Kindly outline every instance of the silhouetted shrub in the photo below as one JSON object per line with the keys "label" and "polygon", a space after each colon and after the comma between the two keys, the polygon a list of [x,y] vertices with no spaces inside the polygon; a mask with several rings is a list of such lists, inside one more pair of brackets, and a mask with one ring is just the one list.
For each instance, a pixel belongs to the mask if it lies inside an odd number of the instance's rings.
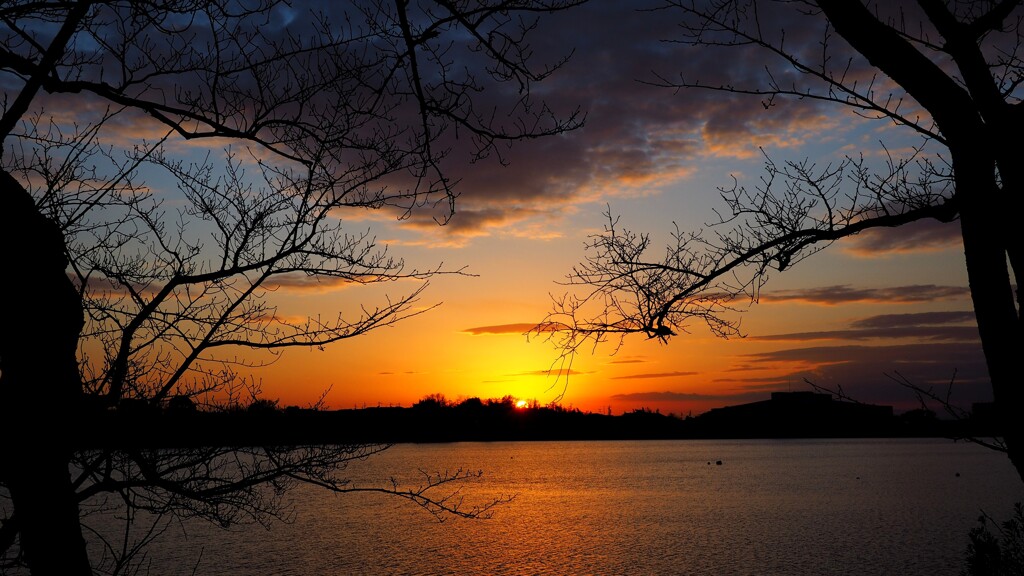
{"label": "silhouetted shrub", "polygon": [[272,400],[263,398],[253,399],[251,404],[247,408],[248,413],[264,414],[277,413],[279,400]]}
{"label": "silhouetted shrub", "polygon": [[[979,518],[980,525],[972,529],[969,534],[970,541],[967,551],[967,567],[961,572],[961,576],[1019,576],[1024,574],[1024,506],[1019,502],[1014,505],[1014,515],[1000,526],[985,515]],[[989,529],[990,524],[995,527],[998,534],[993,534]]]}
{"label": "silhouetted shrub", "polygon": [[167,404],[167,411],[176,414],[189,414],[197,412],[197,407],[193,399],[185,395],[177,395],[172,397],[171,397]]}
{"label": "silhouetted shrub", "polygon": [[443,394],[435,393],[423,397],[423,398],[412,405],[413,408],[426,409],[433,409],[446,408],[454,405]]}

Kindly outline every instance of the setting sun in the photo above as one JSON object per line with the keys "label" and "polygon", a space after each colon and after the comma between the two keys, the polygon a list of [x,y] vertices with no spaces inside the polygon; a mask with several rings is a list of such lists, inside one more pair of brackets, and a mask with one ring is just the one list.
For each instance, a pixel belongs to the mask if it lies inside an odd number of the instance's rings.
{"label": "setting sun", "polygon": [[516,408],[522,409],[527,407],[528,403],[526,400],[520,399],[515,404]]}

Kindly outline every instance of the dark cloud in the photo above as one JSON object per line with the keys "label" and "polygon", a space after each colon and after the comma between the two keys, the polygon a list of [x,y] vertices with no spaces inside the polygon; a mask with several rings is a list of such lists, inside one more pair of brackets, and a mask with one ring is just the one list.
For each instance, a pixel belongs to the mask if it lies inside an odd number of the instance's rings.
{"label": "dark cloud", "polygon": [[976,319],[973,311],[939,311],[931,312],[900,314],[892,314],[871,316],[851,322],[851,326],[858,328],[892,328],[949,324],[975,323]]}
{"label": "dark cloud", "polygon": [[991,400],[991,386],[972,311],[938,311],[918,313],[878,315],[852,320],[853,329],[750,337],[754,339],[775,341],[828,339],[860,341],[876,338],[904,338],[912,343],[881,345],[861,345],[857,344],[788,348],[738,356],[728,371],[735,377],[720,377],[711,381],[714,385],[742,391],[717,394],[696,394],[677,392],[650,392],[616,395],[613,399],[643,402],[672,401],[738,403],[763,399],[766,392],[808,388],[809,383],[846,394],[859,401],[895,406],[899,411],[919,407],[919,400],[912,390],[898,383],[897,374],[915,385],[944,395],[952,382],[950,397],[954,404],[969,408],[971,403]]}
{"label": "dark cloud", "polygon": [[[541,228],[527,230],[531,234],[558,234],[556,223],[578,204],[621,193],[651,192],[687,173],[705,152],[728,155],[757,154],[760,145],[788,146],[803,133],[823,131],[822,105],[811,99],[762,106],[759,98],[706,90],[672,90],[654,84],[681,79],[740,88],[765,87],[770,76],[783,85],[807,83],[812,77],[800,74],[784,61],[766,63],[764,50],[691,47],[679,42],[681,10],[651,10],[664,4],[659,0],[593,0],[571,10],[541,16],[528,48],[539,70],[571,54],[566,65],[532,88],[527,100],[512,85],[488,83],[487,90],[474,95],[473,111],[485,116],[493,109],[495,121],[515,125],[527,105],[540,109],[540,101],[562,119],[579,110],[587,114],[584,128],[568,134],[500,147],[491,157],[469,163],[466,133],[449,135],[436,148],[452,150],[442,164],[459,194],[455,216],[440,230],[435,221],[448,221],[447,202],[406,213],[399,207],[390,216],[404,216],[403,224],[416,233],[429,231],[429,238],[444,243],[439,237],[467,238],[520,226],[526,220]],[[820,43],[826,30],[824,19],[780,6],[763,6],[757,11],[763,34],[785,34],[787,48],[806,51],[806,61],[819,56]],[[315,33],[316,21],[305,8],[276,8],[274,19],[260,30],[271,42],[285,34],[308,37]],[[440,38],[439,42],[455,41],[450,48],[458,63],[448,75],[471,74],[485,82],[481,53],[461,44],[462,36]],[[364,27],[357,3],[325,3],[313,9],[341,23],[351,16],[354,28]],[[369,119],[368,129],[387,133],[419,118],[404,108],[387,117]],[[832,57],[843,62],[845,79],[870,78],[862,60],[847,61],[841,53]],[[392,174],[376,184],[406,189],[413,185],[413,174]],[[186,74],[167,78],[168,89],[201,92]],[[209,29],[193,26],[197,46],[211,41]],[[139,123],[125,117],[123,127],[136,140]],[[373,54],[371,39],[353,43]],[[831,37],[830,47],[843,51],[842,39]],[[78,108],[65,106],[71,116],[81,113]]]}
{"label": "dark cloud", "polygon": [[965,407],[974,402],[991,400],[991,388],[984,357],[979,342],[942,342],[879,346],[850,345],[795,348],[745,355],[739,360],[755,364],[760,363],[781,367],[786,371],[778,377],[777,382],[800,383],[807,380],[825,388],[836,390],[840,388],[851,397],[860,401],[895,405],[901,408],[914,408],[918,400],[911,391],[895,383],[891,376],[898,373],[917,386],[943,391],[953,382],[952,402]]}
{"label": "dark cloud", "polygon": [[[280,290],[298,292],[326,292],[343,289],[352,285],[356,282],[351,278],[344,278],[321,276],[311,276],[304,273],[286,273],[272,276],[263,281],[261,285],[263,289],[274,291]],[[93,292],[93,297],[121,297],[128,296],[130,292],[128,287],[97,274],[90,278],[90,288]],[[163,284],[155,283],[148,284],[130,283],[131,292],[142,295],[153,296],[163,288]],[[77,278],[69,275],[68,277],[77,287],[79,283]]]}
{"label": "dark cloud", "polygon": [[913,222],[896,227],[870,229],[852,238],[844,244],[844,249],[852,254],[868,257],[889,253],[925,252],[952,249],[959,249],[963,246],[959,222],[943,223],[936,220],[927,219]]}
{"label": "dark cloud", "polygon": [[901,327],[823,331],[755,336],[749,336],[753,340],[780,341],[839,340],[854,340],[859,341],[872,339],[891,338],[910,338],[922,341],[964,341],[978,338],[977,328],[973,326],[904,326]]}
{"label": "dark cloud", "polygon": [[891,303],[913,303],[965,298],[970,294],[969,288],[965,286],[945,286],[928,284],[926,285],[912,285],[881,288],[854,288],[849,285],[840,285],[788,290],[778,290],[761,293],[761,302],[777,302],[794,301],[830,305],[858,302]]}
{"label": "dark cloud", "polygon": [[978,360],[973,355],[980,352],[980,344],[941,343],[939,344],[910,344],[883,346],[852,345],[797,348],[747,354],[742,357],[755,362],[803,361],[817,364],[872,363],[880,361],[903,365],[916,364],[926,364],[930,365],[954,363],[958,360]]}
{"label": "dark cloud", "polygon": [[[706,47],[691,48],[668,40],[679,39],[679,10],[647,10],[662,3],[651,0],[625,3],[615,0],[594,0],[572,10],[542,17],[531,46],[538,62],[553,62],[571,52],[571,59],[553,75],[533,87],[531,98],[564,115],[580,108],[587,116],[582,129],[558,137],[536,140],[501,150],[504,167],[493,157],[466,166],[454,142],[449,176],[458,181],[459,196],[452,222],[439,233],[451,237],[471,237],[541,219],[551,223],[570,213],[575,205],[616,194],[652,192],[689,172],[702,155],[750,156],[759,154],[759,146],[777,144],[788,147],[795,135],[822,129],[824,115],[812,99],[764,108],[757,98],[703,90],[675,90],[654,85],[667,79],[676,80],[680,74],[712,84],[763,86],[767,81],[762,52],[737,50],[722,52]],[[795,28],[787,32],[787,44],[805,42],[816,48],[824,28]],[[438,232],[433,224],[437,214],[423,211],[406,220],[409,226]],[[489,107],[487,99],[508,96],[496,91],[479,95],[482,109]],[[766,22],[785,23],[777,15],[765,16]]]}
{"label": "dark cloud", "polygon": [[[778,384],[784,384],[792,380],[787,376],[779,376],[775,375],[756,377],[750,377],[745,375],[738,377],[722,377],[713,379],[712,382],[719,383],[730,383],[746,387],[758,386],[762,388],[770,388]],[[727,370],[724,372],[747,372],[766,369],[769,367],[760,368],[749,366],[732,370]]]}
{"label": "dark cloud", "polygon": [[410,219],[406,226],[411,228],[429,230],[436,229],[443,218],[448,218],[444,223],[445,229],[450,233],[471,233],[476,230],[492,225],[500,225],[510,220],[510,214],[492,209],[482,210],[459,210],[453,215],[447,216],[442,209],[435,211],[423,210],[417,214],[418,217]]}
{"label": "dark cloud", "polygon": [[748,336],[753,340],[776,341],[845,340],[863,341],[873,339],[913,339],[917,341],[977,341],[979,336],[975,323],[974,313],[969,311],[949,311],[900,314],[879,315],[851,321],[852,329],[840,329],[824,331]]}
{"label": "dark cloud", "polygon": [[613,377],[612,380],[622,380],[643,379],[666,378],[698,375],[698,372],[686,371],[673,371],[675,372],[655,373],[644,373]]}

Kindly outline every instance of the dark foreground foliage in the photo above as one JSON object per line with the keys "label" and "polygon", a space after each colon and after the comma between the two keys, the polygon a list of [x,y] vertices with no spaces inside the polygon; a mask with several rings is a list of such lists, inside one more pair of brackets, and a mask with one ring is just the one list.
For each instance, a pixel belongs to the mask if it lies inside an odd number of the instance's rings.
{"label": "dark foreground foliage", "polygon": [[[1011,518],[1000,525],[987,515],[982,515],[979,519],[979,526],[972,529],[969,535],[970,541],[967,551],[966,568],[961,572],[961,576],[1019,576],[1024,574],[1024,506],[1019,502],[1014,505],[1014,512]],[[990,526],[994,527],[995,533],[989,530]]]}

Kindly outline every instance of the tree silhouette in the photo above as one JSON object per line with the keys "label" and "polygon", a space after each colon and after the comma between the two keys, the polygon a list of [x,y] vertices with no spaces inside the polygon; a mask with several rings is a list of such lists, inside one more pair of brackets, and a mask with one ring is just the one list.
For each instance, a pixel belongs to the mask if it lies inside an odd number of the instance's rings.
{"label": "tree silhouette", "polygon": [[[353,490],[342,475],[347,463],[373,454],[385,446],[242,447],[218,445],[182,448],[136,445],[131,428],[119,428],[133,412],[234,402],[252,386],[245,373],[262,362],[237,358],[239,347],[274,354],[290,347],[322,347],[413,316],[426,279],[455,269],[411,269],[367,233],[342,226],[344,210],[384,210],[400,218],[422,209],[443,223],[454,208],[456,178],[449,176],[455,162],[497,155],[512,141],[561,133],[581,124],[576,111],[558,115],[530,97],[530,89],[561,63],[532,63],[526,39],[542,13],[569,8],[580,0],[499,0],[476,2],[385,0],[326,4],[318,11],[276,1],[84,1],[19,3],[0,5],[0,66],[4,86],[0,180],[0,306],[0,420],[7,450],[0,466],[0,480],[8,498],[0,536],[4,567],[27,565],[33,574],[91,574],[80,511],[113,500],[126,508],[129,521],[141,510],[159,518],[198,516],[226,525],[248,516],[262,522],[281,513],[281,492],[297,482],[337,491]],[[326,318],[292,319],[276,310],[274,291],[291,283],[386,284],[403,278],[421,281],[417,289]],[[437,491],[472,474],[429,476],[422,486],[372,488],[414,501],[432,512],[478,516]],[[128,572],[132,555],[158,528],[125,545],[108,544],[111,560],[96,570]]]}
{"label": "tree silhouette", "polygon": [[658,10],[681,17],[679,43],[701,50],[731,51],[732,57],[758,55],[765,74],[716,82],[660,76],[653,83],[672,89],[707,90],[756,98],[768,111],[785,98],[816,106],[838,103],[866,122],[877,121],[900,127],[921,142],[902,158],[885,148],[881,168],[855,155],[824,167],[808,161],[777,162],[766,156],[762,182],[751,190],[737,182],[720,191],[728,209],[707,231],[691,232],[676,230],[662,257],[648,255],[650,236],[622,229],[610,211],[604,232],[590,238],[585,259],[570,275],[568,282],[587,291],[558,298],[546,323],[563,325],[558,340],[568,357],[585,345],[636,333],[665,341],[685,330],[690,321],[704,321],[714,334],[734,335],[738,328],[730,314],[744,297],[755,302],[770,272],[785,270],[833,242],[873,228],[896,227],[925,219],[959,223],[977,324],[1009,457],[1024,479],[1024,441],[1016,415],[1024,405],[1024,326],[1020,313],[1024,299],[1014,282],[1024,270],[1024,241],[1016,230],[1023,196],[1020,85],[1024,72],[1021,22],[1024,12],[1019,1],[951,2],[869,2],[842,0],[759,2],[743,0],[664,1]]}

